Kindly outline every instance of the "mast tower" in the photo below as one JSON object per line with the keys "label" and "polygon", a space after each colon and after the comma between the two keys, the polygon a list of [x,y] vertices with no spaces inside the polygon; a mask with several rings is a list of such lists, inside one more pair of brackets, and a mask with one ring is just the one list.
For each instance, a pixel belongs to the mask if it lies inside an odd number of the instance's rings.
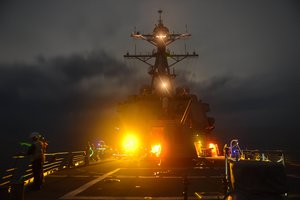
{"label": "mast tower", "polygon": [[[174,92],[173,80],[176,76],[174,68],[171,72],[171,69],[174,65],[188,57],[195,57],[199,56],[194,52],[190,55],[187,51],[185,54],[177,54],[171,53],[167,50],[167,46],[177,40],[181,39],[185,39],[191,36],[187,31],[184,33],[170,33],[168,28],[163,24],[162,15],[162,10],[158,10],[159,16],[158,24],[154,28],[151,34],[142,34],[139,32],[134,31],[131,35],[131,37],[144,40],[150,43],[157,48],[150,54],[131,54],[127,53],[123,58],[128,58],[137,59],[143,62],[149,66],[148,74],[151,76],[151,94],[157,94],[160,96],[172,96]],[[172,60],[169,64],[168,60]],[[155,60],[153,64],[153,59]]]}

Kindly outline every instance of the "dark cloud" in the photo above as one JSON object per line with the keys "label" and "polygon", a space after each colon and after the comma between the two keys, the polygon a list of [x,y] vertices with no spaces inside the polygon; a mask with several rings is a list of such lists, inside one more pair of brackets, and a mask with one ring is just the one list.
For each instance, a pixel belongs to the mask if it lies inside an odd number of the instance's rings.
{"label": "dark cloud", "polygon": [[[45,134],[54,146],[59,146],[67,149],[73,146],[78,147],[82,141],[97,137],[108,137],[102,132],[106,131],[107,117],[112,117],[116,112],[116,106],[119,101],[123,100],[126,95],[133,93],[138,90],[136,83],[142,77],[137,77],[133,71],[127,66],[101,51],[84,54],[86,55],[75,54],[64,57],[46,58],[39,56],[34,64],[25,63],[5,64],[0,64],[0,90],[1,96],[0,105],[1,109],[0,118],[2,123],[1,128],[2,133],[1,137],[5,138],[7,134],[12,135],[11,143],[17,144],[18,141],[26,139],[31,131],[40,131]],[[63,142],[68,140],[67,144]]]}
{"label": "dark cloud", "polygon": [[127,78],[131,79],[131,70],[127,68],[124,64],[117,61],[104,53],[99,52],[86,55],[72,55],[68,57],[58,57],[48,60],[39,56],[37,64],[25,64],[21,63],[17,64],[5,65],[0,66],[1,74],[1,91],[6,93],[2,99],[10,100],[8,99],[35,101],[43,100],[44,101],[52,101],[56,99],[73,98],[74,95],[86,95],[86,93],[92,93],[93,95],[108,96],[114,94],[113,88],[119,87],[123,86],[124,82],[127,82]]}
{"label": "dark cloud", "polygon": [[254,148],[277,148],[295,151],[294,147],[297,143],[299,137],[298,133],[300,130],[298,123],[298,119],[300,95],[298,92],[300,88],[300,80],[298,74],[294,73],[297,67],[296,63],[292,64],[287,62],[285,67],[275,67],[271,74],[265,73],[259,73],[251,76],[241,77],[231,74],[195,79],[190,71],[181,71],[176,83],[183,83],[190,86],[192,92],[205,102],[210,104],[211,112],[208,114],[216,118],[216,127],[215,134],[223,143],[233,138],[239,138],[246,146]]}

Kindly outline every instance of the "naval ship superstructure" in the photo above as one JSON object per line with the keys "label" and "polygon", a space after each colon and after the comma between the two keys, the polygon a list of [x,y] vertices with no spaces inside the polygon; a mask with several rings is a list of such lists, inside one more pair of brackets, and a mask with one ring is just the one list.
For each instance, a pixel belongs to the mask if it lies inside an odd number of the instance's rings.
{"label": "naval ship superstructure", "polygon": [[185,159],[190,160],[194,157],[216,155],[217,151],[216,146],[208,147],[208,141],[214,127],[214,118],[208,117],[209,105],[202,102],[196,95],[191,94],[188,87],[174,87],[174,80],[176,77],[174,65],[187,58],[194,58],[199,56],[194,52],[190,53],[178,54],[172,53],[167,47],[172,43],[181,39],[186,39],[192,35],[188,33],[170,33],[169,29],[164,25],[162,18],[162,11],[159,9],[159,19],[151,34],[142,34],[136,31],[131,34],[132,38],[144,40],[155,47],[151,54],[131,54],[128,52],[123,56],[128,59],[138,59],[149,67],[148,73],[151,78],[150,84],[141,87],[139,94],[129,96],[128,99],[118,105],[118,111],[120,118],[120,122],[119,126],[122,134],[131,133],[139,134],[140,144],[151,153],[163,160],[176,160]]}

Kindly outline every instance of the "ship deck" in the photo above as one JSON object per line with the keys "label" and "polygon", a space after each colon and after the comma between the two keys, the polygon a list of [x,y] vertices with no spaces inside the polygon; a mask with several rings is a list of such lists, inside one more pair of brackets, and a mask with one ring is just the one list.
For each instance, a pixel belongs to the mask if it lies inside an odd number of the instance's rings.
{"label": "ship deck", "polygon": [[[224,161],[222,158],[211,160],[214,165],[200,165],[196,167],[179,167],[175,168],[163,167],[156,167],[149,165],[145,162],[137,159],[122,158],[120,159],[109,159],[94,163],[87,166],[62,170],[51,174],[45,177],[45,181],[41,190],[37,191],[31,191],[25,188],[24,197],[25,200],[38,200],[42,199],[46,200],[63,199],[96,199],[100,200],[109,199],[113,200],[120,199],[132,200],[147,199],[171,200],[182,199],[222,199],[224,196],[224,189],[223,180],[225,173],[224,168]],[[300,199],[300,166],[296,165],[287,165],[287,174],[290,190],[286,199]]]}

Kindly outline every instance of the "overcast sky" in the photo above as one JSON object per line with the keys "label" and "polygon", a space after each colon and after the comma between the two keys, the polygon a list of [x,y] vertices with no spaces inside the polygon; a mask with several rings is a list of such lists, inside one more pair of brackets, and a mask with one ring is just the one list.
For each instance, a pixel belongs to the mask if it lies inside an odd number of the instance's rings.
{"label": "overcast sky", "polygon": [[186,43],[188,51],[196,51],[199,55],[198,59],[186,60],[176,67],[177,77],[175,86],[188,85],[192,93],[210,105],[211,111],[209,115],[216,119],[215,135],[223,144],[233,138],[240,139],[241,144],[258,146],[269,149],[278,148],[291,150],[300,140],[299,115],[300,89],[299,67],[300,59],[300,5],[298,1],[255,0],[247,1],[176,1],[75,1],[39,1],[0,1],[0,92],[1,146],[17,147],[18,141],[27,140],[31,131],[41,131],[49,140],[53,150],[68,148],[83,148],[85,140],[97,137],[104,137],[103,131],[115,112],[115,106],[120,100],[125,100],[127,95],[138,93],[139,86],[150,82],[146,66],[138,62],[124,60],[123,55],[128,51],[133,52],[135,44],[140,52],[152,52],[152,47],[145,42],[135,41],[128,36],[135,29],[143,33],[151,33],[158,19],[157,10],[162,9],[163,23],[173,32],[185,32],[185,26],[192,35],[189,40],[171,44],[170,49],[182,54]]}

